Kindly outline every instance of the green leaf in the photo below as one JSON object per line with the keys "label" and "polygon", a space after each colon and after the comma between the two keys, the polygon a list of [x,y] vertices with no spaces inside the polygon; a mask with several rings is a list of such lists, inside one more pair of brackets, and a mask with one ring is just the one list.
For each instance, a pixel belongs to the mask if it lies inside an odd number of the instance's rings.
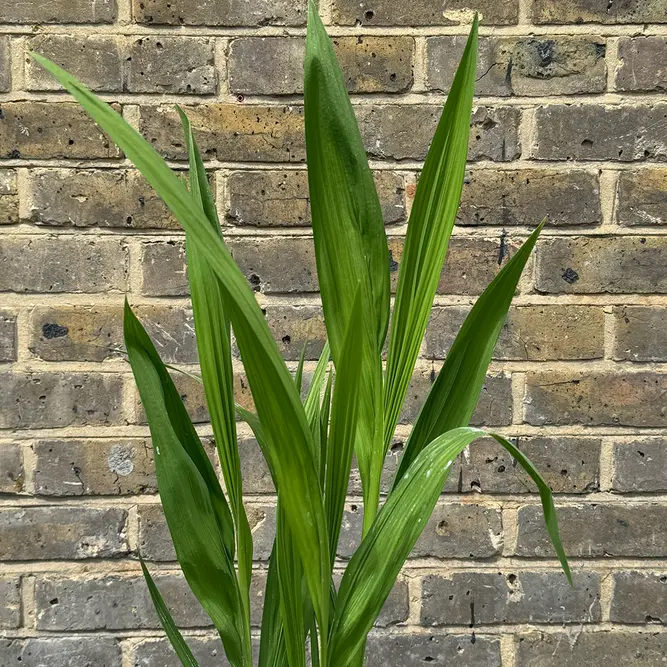
{"label": "green leaf", "polygon": [[490,361],[522,272],[543,227],[543,223],[533,233],[499,273],[476,302],[460,330],[432,387],[407,441],[395,479],[395,484],[424,447],[438,436],[452,429],[468,425],[473,413],[483,386]]}
{"label": "green leaf", "polygon": [[125,346],[150,428],[159,491],[165,515],[178,560],[188,583],[220,633],[229,662],[236,667],[245,666],[242,640],[238,629],[243,627],[241,598],[234,566],[234,532],[232,516],[212,466],[201,444],[173,382],[144,329],[126,302],[124,321]]}
{"label": "green leaf", "polygon": [[[227,312],[233,326],[257,410],[268,443],[267,452],[279,491],[283,492],[284,507],[304,569],[306,579],[320,627],[329,627],[329,588],[328,583],[329,557],[323,499],[312,453],[312,437],[294,381],[282,359],[253,292],[219,236],[200,207],[194,205],[191,195],[151,145],[142,138],[128,123],[72,76],[47,59],[34,53],[32,57],[53,75],[74,97],[100,126],[119,146],[152,186],[197,245],[218,279]],[[324,641],[321,649],[325,657],[327,648]]]}
{"label": "green leaf", "polygon": [[[250,610],[249,590],[252,571],[252,537],[242,499],[242,485],[240,461],[238,452],[236,428],[230,326],[224,307],[222,294],[215,274],[190,234],[186,233],[186,249],[189,281],[195,324],[198,353],[208,409],[236,530],[238,554],[238,569],[243,609],[243,629],[244,651],[247,661],[251,661]],[[221,236],[220,225],[201,156],[193,136],[190,123],[183,111],[178,107],[188,149],[190,168],[190,190],[195,204],[201,207],[215,231]]]}
{"label": "green leaf", "polygon": [[176,653],[181,663],[185,667],[198,667],[198,664],[184,639],[176,625],[168,609],[143,560],[144,559],[140,559],[142,570],[155,608],[162,626],[167,636],[172,647]]}
{"label": "green leaf", "polygon": [[281,610],[279,584],[277,568],[276,544],[274,540],[274,545],[271,553],[264,597],[258,667],[288,667],[287,656]]}
{"label": "green leaf", "polygon": [[459,204],[465,171],[476,68],[478,22],[475,18],[467,44],[418,182],[399,270],[398,284],[391,326],[384,394],[384,454],[390,446],[421,346]]}

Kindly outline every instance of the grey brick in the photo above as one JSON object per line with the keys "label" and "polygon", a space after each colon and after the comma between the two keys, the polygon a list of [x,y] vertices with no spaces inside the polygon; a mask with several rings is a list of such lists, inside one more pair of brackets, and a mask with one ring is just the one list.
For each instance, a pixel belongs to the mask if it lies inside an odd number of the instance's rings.
{"label": "grey brick", "polygon": [[628,23],[662,23],[667,22],[667,14],[663,0],[619,0],[611,5],[595,0],[569,0],[565,2],[561,0],[537,0],[533,6],[533,21],[538,24],[549,23],[559,24],[576,23],[603,23],[607,24]]}
{"label": "grey brick", "polygon": [[17,360],[17,336],[16,315],[8,311],[0,310],[0,362],[10,362]]}
{"label": "grey brick", "polygon": [[116,0],[48,0],[47,2],[33,3],[3,3],[0,7],[0,23],[25,23],[29,24],[50,23],[72,23],[76,24],[99,23],[111,23],[116,19],[117,11]]}
{"label": "grey brick", "polygon": [[640,362],[645,361],[667,361],[667,310],[659,307],[627,306],[616,306],[613,310],[615,328],[613,358],[619,360]]}
{"label": "grey brick", "polygon": [[326,341],[326,331],[322,311],[319,306],[267,305],[265,309],[267,321],[270,329],[277,342],[282,357],[287,360],[298,361],[305,345],[305,360],[318,360]]}
{"label": "grey brick", "polygon": [[[628,557],[644,558],[651,557],[664,557],[667,553],[667,536],[662,528],[667,516],[667,508],[658,504],[599,503],[562,506],[557,508],[560,533],[565,551],[571,558]],[[520,508],[518,516],[519,526],[516,555],[529,557],[553,557],[553,552],[544,524],[541,506],[525,506]]]}
{"label": "grey brick", "polygon": [[239,437],[239,454],[240,458],[244,492],[248,494],[270,494],[275,492],[271,476],[267,464],[255,439],[250,437]]}
{"label": "grey brick", "polygon": [[621,37],[618,46],[618,55],[620,64],[615,73],[615,89],[621,91],[664,91],[667,87],[667,71],[661,66],[667,56],[667,40],[662,37]]}
{"label": "grey brick", "polygon": [[662,572],[656,573],[629,570],[613,573],[613,591],[610,614],[610,620],[617,623],[647,625],[652,624],[664,624],[667,619],[667,574]]}
{"label": "grey brick", "polygon": [[626,226],[652,226],[667,224],[667,199],[664,194],[667,187],[667,169],[655,168],[650,168],[639,170],[623,171],[619,173],[614,211],[617,223]]}
{"label": "grey brick", "polygon": [[45,637],[41,638],[17,639],[6,638],[0,641],[0,664],[9,666],[17,664],[38,667],[44,666],[55,667],[121,667],[122,661],[121,647],[118,640],[112,638],[96,637]]}
{"label": "grey brick", "polygon": [[0,225],[15,224],[19,219],[19,199],[17,186],[16,171],[1,169],[0,172]]}
{"label": "grey brick", "polygon": [[[0,578],[0,597],[3,601],[3,605],[0,609],[0,628],[7,629],[14,629],[19,627],[21,623],[21,579],[17,576],[4,576]],[[2,648],[0,648],[0,659],[2,655]]]}
{"label": "grey brick", "polygon": [[599,622],[601,616],[599,600],[600,588],[600,576],[596,573],[578,572],[573,575],[574,584],[571,588],[564,573],[555,571],[529,572],[459,572],[448,576],[430,575],[423,579],[421,621],[425,625],[487,625],[517,623],[541,623],[550,624]]}
{"label": "grey brick", "polygon": [[153,462],[153,452],[150,442],[144,439],[90,440],[56,440],[39,440],[32,446],[36,462],[34,474],[35,494],[47,496],[130,495],[158,492]]}
{"label": "grey brick", "polygon": [[667,443],[664,438],[638,437],[629,442],[614,442],[613,447],[614,473],[611,487],[613,491],[633,493],[642,492],[664,493],[667,489]]}
{"label": "grey brick", "polygon": [[11,443],[0,443],[0,493],[7,494],[16,494],[24,491],[24,470],[22,453],[20,445]]}
{"label": "grey brick", "polygon": [[150,296],[180,296],[189,294],[189,286],[187,278],[186,256],[184,243],[180,241],[162,241],[155,240],[142,243],[141,250],[142,294]]}
{"label": "grey brick", "polygon": [[[133,649],[132,667],[179,667],[181,664],[167,639],[158,639],[152,638],[140,641]],[[225,656],[220,639],[216,637],[187,636],[186,640],[191,649],[199,667],[231,667]]]}
{"label": "grey brick", "polygon": [[127,511],[116,508],[95,508],[56,506],[44,507],[3,508],[0,512],[0,559],[9,561],[81,559],[118,557],[128,553],[126,530]]}

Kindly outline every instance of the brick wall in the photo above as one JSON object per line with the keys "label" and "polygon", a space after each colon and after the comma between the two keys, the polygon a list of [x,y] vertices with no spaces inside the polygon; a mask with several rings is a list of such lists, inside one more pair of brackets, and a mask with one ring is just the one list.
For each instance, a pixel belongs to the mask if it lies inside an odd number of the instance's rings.
{"label": "brick wall", "polygon": [[[193,369],[197,359],[187,292],[182,233],[127,160],[26,55],[36,49],[68,67],[109,101],[181,170],[185,148],[172,104],[184,104],[197,130],[233,253],[254,286],[285,357],[294,362],[305,340],[311,369],[324,337],[309,224],[301,108],[304,0],[51,0],[0,3],[0,558],[0,665],[159,667],[174,665],[137,569],[137,552],[156,562],[156,578],[205,667],[220,663],[220,651],[206,618],[179,577],[158,502],[148,432],[128,367],[120,355],[123,293],[128,293],[166,360]],[[545,538],[535,489],[510,458],[486,441],[461,459],[370,640],[371,666],[562,667],[581,664],[664,665],[667,651],[667,460],[667,268],[667,0],[478,0],[482,16],[478,93],[471,129],[470,162],[458,223],[393,451],[395,455],[469,306],[543,215],[551,221],[528,268],[498,347],[474,421],[516,438],[557,492],[564,543],[572,559],[575,587],[568,588]],[[322,11],[342,60],[384,207],[395,279],[415,183],[472,16],[466,1],[418,0],[322,0]],[[255,444],[241,428],[243,465],[258,562],[253,592],[256,623],[273,527],[272,486]],[[359,481],[355,477],[342,538],[341,558],[351,554],[359,528]],[[210,435],[201,387],[179,376],[183,398],[204,435]],[[238,400],[251,400],[239,366]]]}

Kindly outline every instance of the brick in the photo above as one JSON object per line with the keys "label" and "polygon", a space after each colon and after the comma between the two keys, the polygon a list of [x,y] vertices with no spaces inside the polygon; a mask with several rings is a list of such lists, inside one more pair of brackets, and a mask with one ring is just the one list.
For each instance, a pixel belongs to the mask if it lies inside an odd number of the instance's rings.
{"label": "brick", "polygon": [[42,507],[4,508],[0,511],[0,559],[10,561],[39,560],[61,560],[120,557],[128,553],[126,529],[127,512],[118,508],[91,508],[66,506]]}
{"label": "brick", "polygon": [[89,440],[39,440],[33,446],[35,460],[34,481],[36,494],[46,496],[135,495],[158,492],[153,462],[153,453],[150,441],[145,439]]}
{"label": "brick", "polygon": [[255,439],[251,437],[244,437],[239,434],[238,443],[241,466],[244,493],[255,495],[258,494],[273,494],[275,491],[271,476],[267,464]]}
{"label": "brick", "polygon": [[27,197],[30,219],[41,224],[58,226],[153,229],[178,229],[179,225],[159,198],[138,172],[125,170],[106,170],[32,169],[28,172]]}
{"label": "brick", "polygon": [[667,293],[667,277],[661,268],[667,257],[667,239],[658,236],[638,237],[590,237],[545,239],[538,244],[536,266],[536,289],[545,293]]}
{"label": "brick", "polygon": [[[0,610],[0,628],[7,629],[14,629],[19,627],[21,623],[21,595],[20,590],[21,582],[19,577],[13,576],[5,576],[0,578],[0,596],[4,601],[3,607]],[[0,648],[0,659],[2,655],[2,648]]]}
{"label": "brick", "polygon": [[[86,579],[71,577],[46,576],[37,578],[35,589],[35,622],[38,630],[55,631],[123,630],[136,629],[155,629],[160,627],[145,581],[141,575],[111,575]],[[207,627],[211,625],[210,620],[190,590],[183,576],[179,574],[161,574],[153,574],[156,583],[178,626],[182,628]]]}
{"label": "brick", "polygon": [[[604,351],[604,314],[601,308],[586,306],[546,305],[542,306],[516,306],[512,308],[502,329],[494,353],[494,358],[505,360],[581,360],[602,358]],[[444,359],[470,310],[468,307],[452,306],[448,307],[436,307],[432,310],[425,336],[423,355],[429,359]]]}
{"label": "brick", "polygon": [[614,210],[617,224],[627,226],[650,226],[667,224],[667,200],[664,194],[667,187],[667,169],[651,168],[641,170],[621,171],[619,175]]}
{"label": "brick", "polygon": [[0,362],[9,362],[17,360],[17,336],[16,315],[8,311],[4,311],[0,310]]}
{"label": "brick", "polygon": [[465,178],[460,208],[457,217],[457,224],[461,226],[535,226],[545,217],[550,226],[590,226],[600,224],[602,220],[600,201],[599,179],[596,173],[577,170],[564,171],[524,169],[515,170],[479,169],[468,171]]}
{"label": "brick", "polygon": [[321,306],[267,305],[265,309],[267,321],[270,329],[277,342],[282,357],[289,361],[298,361],[305,346],[305,359],[310,360],[318,360],[326,341],[326,331]]}
{"label": "brick", "polygon": [[5,494],[14,494],[22,492],[24,487],[24,469],[21,449],[18,444],[6,443],[0,443],[0,493]]}
{"label": "brick", "polygon": [[667,23],[667,14],[663,0],[619,0],[610,5],[596,0],[569,0],[565,3],[561,0],[537,0],[533,6],[533,21],[539,24],[552,23],[556,24],[579,23],[603,23],[607,24],[626,23]]}
{"label": "brick", "polygon": [[8,36],[2,36],[0,39],[0,91],[5,92],[9,90],[11,85],[11,72],[10,61],[9,38]]}
{"label": "brick", "polygon": [[100,637],[43,637],[24,639],[5,639],[0,642],[0,663],[7,666],[16,664],[37,666],[46,665],[50,667],[122,667],[122,656],[120,644],[116,639]]}
{"label": "brick", "polygon": [[0,9],[0,23],[25,23],[29,24],[40,23],[73,23],[77,24],[100,23],[111,23],[116,19],[117,13],[116,0],[47,0],[46,2],[36,3],[3,3]]}
{"label": "brick", "polygon": [[[119,305],[110,307],[82,306],[42,306],[31,310],[29,350],[36,356],[47,361],[103,361],[110,358],[123,358],[118,350],[124,348],[123,333],[123,308],[119,300]],[[151,337],[165,363],[194,364],[198,361],[192,310],[188,307],[178,306],[154,306],[142,305],[133,309]]]}
{"label": "brick", "polygon": [[661,66],[667,56],[667,39],[660,37],[621,37],[618,46],[618,55],[620,63],[615,72],[615,90],[632,92],[643,91],[664,91],[667,87],[667,70]]}
{"label": "brick", "polygon": [[133,0],[133,15],[138,23],[157,25],[187,25],[260,27],[266,25],[305,25],[307,14],[306,10],[307,4],[305,0],[257,0],[251,3],[240,0],[208,0],[194,5],[186,0]]}
{"label": "brick", "polygon": [[103,159],[120,157],[120,151],[89,117],[77,103],[65,102],[57,102],[18,101],[2,103],[1,108],[2,114],[0,118],[0,157],[9,158],[29,158]]}
{"label": "brick", "polygon": [[[366,150],[371,158],[400,160],[405,159],[424,160],[443,109],[440,105],[363,105],[355,108]],[[472,116],[468,159],[474,161],[480,160],[507,161],[519,157],[521,151],[518,133],[520,111],[513,107],[501,107],[493,108],[481,106],[474,110]]]}
{"label": "brick", "polygon": [[[655,503],[634,504],[622,503],[580,504],[556,507],[560,533],[565,551],[570,558],[625,557],[647,558],[654,557],[664,557],[667,552],[667,536],[662,528],[667,516],[667,507]],[[518,520],[519,526],[516,555],[526,557],[553,558],[554,554],[545,528],[540,505],[519,507]]]}
{"label": "brick", "polygon": [[122,415],[122,378],[106,374],[55,372],[19,373],[4,372],[0,374],[0,383],[6,390],[0,397],[0,428],[50,428],[74,425],[106,425],[120,422]]}
{"label": "brick", "polygon": [[449,666],[456,667],[501,667],[500,642],[497,638],[459,635],[405,634],[375,635],[371,633],[368,640],[366,653],[369,667],[407,667],[424,663],[439,667]]}
{"label": "brick", "polygon": [[[263,170],[261,171],[236,171],[231,174],[228,181],[228,188],[230,195],[230,207],[227,217],[228,223],[237,226],[262,227],[302,227],[311,225],[307,175],[305,171],[289,170],[277,171]],[[399,223],[405,221],[404,182],[400,175],[390,171],[383,170],[374,172],[374,178],[382,209],[385,224]]]}
{"label": "brick", "polygon": [[[174,372],[172,375],[175,385],[193,423],[209,423],[209,416],[206,404],[205,393],[202,383],[183,374]],[[138,392],[135,389],[135,404],[136,424],[147,424],[145,413],[141,404]],[[238,385],[238,375],[234,380]]]}
{"label": "brick", "polygon": [[[178,667],[180,663],[168,640],[151,638],[142,640],[134,646],[132,664],[136,667]],[[212,637],[188,636],[186,640],[191,649],[199,667],[230,667],[229,663],[225,657],[221,641],[218,637]]]}
{"label": "brick", "polygon": [[[295,95],[303,93],[303,63],[305,52],[305,42],[302,38],[279,37],[245,37],[232,40],[229,56],[229,83],[231,92],[243,94],[276,95]],[[333,37],[333,45],[343,71],[348,93],[405,92],[411,88],[413,80],[413,68],[414,38],[402,36],[382,37],[365,36]]]}
{"label": "brick", "polygon": [[632,373],[614,372],[590,372],[584,373],[555,371],[539,373],[528,373],[525,402],[525,419],[530,424],[542,426],[548,424],[560,425],[573,424],[583,424],[589,426],[615,426],[664,427],[667,423],[667,414],[663,407],[662,397],[667,387],[667,375],[651,372]]}
{"label": "brick", "polygon": [[19,216],[19,201],[16,178],[16,172],[12,170],[0,170],[0,225],[12,224],[18,222]]}
{"label": "brick", "polygon": [[123,239],[108,238],[42,237],[6,237],[0,241],[0,291],[48,293],[104,293],[125,290],[127,286],[128,254],[126,243]]}
{"label": "brick", "polygon": [[183,241],[160,241],[156,240],[142,243],[141,250],[142,294],[150,296],[181,296],[189,294],[189,287],[187,275],[185,247]]}
{"label": "brick", "polygon": [[[597,438],[590,439],[577,437],[556,436],[552,437],[526,437],[514,439],[515,444],[530,459],[554,493],[581,494],[599,490],[599,463],[601,440]],[[474,442],[459,459],[458,487],[457,492],[516,494],[538,493],[537,487],[520,465],[493,439],[485,438]],[[453,470],[451,476],[456,476]]]}
{"label": "brick", "polygon": [[[512,403],[511,380],[509,376],[502,374],[495,375],[491,374],[487,376],[485,384],[482,389],[476,410],[472,417],[471,423],[477,425],[492,425],[497,426],[510,424],[512,420]],[[402,410],[399,424],[412,424],[417,418],[439,370],[434,368],[427,370],[417,370],[413,375]]]}
{"label": "brick", "polygon": [[613,449],[614,470],[611,487],[613,491],[633,493],[649,492],[660,493],[667,491],[667,449],[665,439],[661,438],[638,438],[628,442],[614,442]]}
{"label": "brick", "polygon": [[577,641],[571,641],[571,636],[566,632],[552,634],[541,632],[520,635],[515,639],[516,667],[577,667],[583,664],[631,664],[635,667],[653,667],[660,664],[667,655],[667,638],[666,634],[625,632],[615,630],[577,634]]}
{"label": "brick", "polygon": [[635,571],[630,570],[613,573],[613,593],[610,614],[610,621],[628,624],[663,624],[667,619],[667,576],[663,572],[658,573]]}
{"label": "brick", "polygon": [[[303,127],[303,106],[293,106],[226,104],[210,104],[186,107],[184,110],[190,119],[195,137],[204,159],[218,159],[226,161],[251,162],[305,162],[305,141]],[[185,160],[187,155],[179,119],[172,105],[143,106],[140,111],[140,131],[166,158]]]}
{"label": "brick", "polygon": [[[434,25],[466,25],[472,20],[472,12],[468,0],[449,0],[435,5],[427,0],[419,0],[409,3],[398,2],[390,0],[334,0],[334,22],[341,25],[425,26]],[[492,25],[511,25],[518,23],[518,0],[508,0],[502,3],[493,2],[493,0],[480,0],[475,6],[475,10],[479,12],[482,24]]]}
{"label": "brick", "polygon": [[[121,61],[122,55],[116,38],[103,36],[76,37],[69,35],[40,35],[29,40],[25,50],[34,51],[48,58],[79,79],[92,90],[100,92],[121,92],[123,88],[123,79]],[[26,89],[32,91],[54,91],[63,89],[54,77],[29,56],[25,57],[25,67]]]}
{"label": "brick", "polygon": [[426,626],[447,625],[489,625],[513,623],[536,623],[555,624],[579,622],[590,623],[600,621],[600,574],[589,572],[577,572],[573,573],[574,587],[570,586],[564,574],[558,571],[518,572],[458,572],[448,576],[432,575],[424,577],[422,584],[421,623]]}
{"label": "brick", "polygon": [[186,37],[142,36],[131,43],[127,60],[127,90],[132,93],[193,94],[207,95],[215,94],[217,86],[214,62],[213,43],[211,39]]}
{"label": "brick", "polygon": [[[476,95],[501,96],[521,95],[528,96],[592,93],[604,92],[606,88],[605,40],[600,38],[558,36],[553,38],[481,38],[479,44]],[[467,37],[461,36],[428,37],[426,41],[428,89],[449,92],[458,64],[462,57]]]}
{"label": "brick", "polygon": [[646,361],[667,361],[667,324],[665,320],[666,309],[657,307],[653,308],[640,306],[618,306],[613,308],[614,326],[614,339],[613,358],[617,360],[641,362]]}
{"label": "brick", "polygon": [[659,104],[628,106],[607,106],[592,104],[577,104],[571,105],[555,104],[536,108],[535,114],[535,137],[531,152],[532,157],[541,160],[607,160],[625,162],[642,160],[665,161],[667,157],[667,145],[660,129],[667,118],[667,105]]}

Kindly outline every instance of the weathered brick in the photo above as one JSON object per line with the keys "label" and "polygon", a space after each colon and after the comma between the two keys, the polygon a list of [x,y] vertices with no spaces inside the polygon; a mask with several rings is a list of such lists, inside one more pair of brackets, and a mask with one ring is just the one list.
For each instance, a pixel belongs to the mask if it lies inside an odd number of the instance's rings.
{"label": "weathered brick", "polygon": [[116,158],[120,156],[120,151],[89,117],[78,104],[69,102],[57,102],[18,101],[2,103],[1,108],[2,114],[0,118],[0,157],[9,158],[62,158],[77,159]]}
{"label": "weathered brick", "polygon": [[18,222],[19,217],[19,200],[17,187],[16,174],[13,170],[0,170],[0,225],[11,224]]}
{"label": "weathered brick", "polygon": [[42,236],[38,237],[7,237],[0,239],[0,291],[50,293],[104,293],[115,290],[125,290],[128,270],[128,253],[126,244],[123,239],[61,236],[51,237]]}
{"label": "weathered brick", "polygon": [[118,508],[94,508],[63,506],[48,507],[12,507],[0,509],[0,559],[9,561],[79,559],[118,557],[128,553],[126,530],[127,512]]}
{"label": "weathered brick", "polygon": [[184,243],[180,241],[160,241],[156,240],[143,243],[141,248],[142,294],[150,296],[180,296],[189,294],[189,286],[187,278],[186,257]]}
{"label": "weathered brick", "polygon": [[[606,88],[605,42],[603,38],[557,36],[552,38],[508,38],[482,37],[479,42],[476,94],[493,96],[574,94],[603,92]],[[462,57],[467,36],[439,36],[426,38],[428,89],[443,91],[449,91],[458,64]]]}
{"label": "weathered brick", "polygon": [[216,78],[212,40],[204,38],[157,36],[142,36],[131,43],[127,60],[127,91],[134,93],[212,94],[216,92]]}
{"label": "weathered brick", "polygon": [[153,463],[153,453],[150,441],[143,439],[130,439],[96,440],[39,440],[33,446],[35,460],[34,481],[36,494],[47,496],[117,495],[157,493],[157,485]]}
{"label": "weathered brick", "polygon": [[635,571],[620,571],[613,574],[613,593],[610,614],[610,621],[627,624],[664,624],[667,619],[667,575],[663,572],[658,573]]}
{"label": "weathered brick", "polygon": [[243,492],[249,494],[270,494],[275,493],[275,489],[272,480],[267,464],[255,439],[251,437],[244,437],[240,434],[238,443],[243,483]]}
{"label": "weathered brick", "polygon": [[77,24],[86,23],[112,23],[116,18],[117,13],[116,0],[47,0],[46,2],[4,3],[0,6],[0,23],[26,23],[30,24],[49,23],[73,23]]}
{"label": "weathered brick", "polygon": [[493,225],[498,226],[536,226],[545,217],[550,226],[598,225],[601,221],[600,192],[598,174],[574,169],[567,172],[528,169],[516,170],[479,169],[466,172],[460,208],[457,217],[457,224],[463,226]]}
{"label": "weathered brick", "polygon": [[[355,108],[366,150],[371,158],[382,159],[424,159],[442,112],[442,107],[438,105],[363,105]],[[493,107],[479,106],[472,113],[468,159],[476,160],[508,161],[518,157],[522,153],[517,131],[521,112],[515,107]]]}
{"label": "weathered brick", "polygon": [[[533,463],[554,493],[580,494],[599,490],[599,464],[601,440],[562,436],[558,437],[531,437],[513,439],[517,446]],[[457,489],[451,489],[460,492],[515,494],[538,493],[537,487],[520,465],[494,439],[484,438],[473,443],[458,462]],[[455,478],[455,470],[450,475]]]}
{"label": "weathered brick", "polygon": [[314,360],[318,359],[326,341],[326,331],[322,311],[319,306],[277,305],[267,305],[265,309],[268,325],[277,343],[282,356],[286,360],[295,361],[299,359],[305,346],[305,359]]}
{"label": "weathered brick", "polygon": [[621,171],[619,175],[614,210],[617,223],[626,226],[650,226],[667,224],[667,199],[664,194],[667,189],[667,169],[652,168],[639,170]]}
{"label": "weathered brick", "polygon": [[[59,631],[153,629],[160,627],[145,581],[141,575],[111,575],[87,579],[71,577],[45,576],[37,579],[35,589],[35,621],[38,630]],[[211,626],[210,620],[190,590],[183,576],[179,574],[156,574],[154,579],[179,627],[186,628]]]}
{"label": "weathered brick", "polygon": [[0,384],[4,390],[0,395],[0,428],[49,428],[73,425],[102,425],[120,422],[122,414],[122,378],[106,374],[53,372],[13,373],[0,373]]}
{"label": "weathered brick", "polygon": [[[102,361],[106,359],[123,357],[119,350],[124,348],[123,335],[123,307],[119,301],[119,305],[110,307],[82,306],[40,306],[31,310],[29,350],[36,356],[47,361]],[[198,361],[192,309],[182,306],[142,305],[132,308],[151,337],[165,363],[194,364]]]}
{"label": "weathered brick", "polygon": [[[228,188],[230,195],[230,208],[227,218],[229,223],[237,226],[264,227],[298,227],[311,225],[309,202],[307,174],[302,170],[263,171],[236,171],[231,174],[228,181]],[[404,183],[400,175],[390,171],[383,170],[374,172],[374,179],[382,208],[385,225],[401,222],[405,220]]]}
{"label": "weathered brick", "polygon": [[[512,308],[504,325],[494,352],[494,358],[508,360],[572,360],[602,358],[604,350],[604,314],[601,308],[586,306],[546,305],[542,306],[517,306]],[[423,355],[429,359],[444,359],[470,310],[468,307],[452,306],[448,307],[436,307],[432,310],[425,336]]]}
{"label": "weathered brick", "polygon": [[101,637],[42,637],[25,639],[5,639],[0,642],[0,663],[7,666],[16,664],[40,666],[45,665],[52,667],[121,667],[122,661],[122,654],[120,644],[116,639]]}
{"label": "weathered brick", "polygon": [[[252,162],[305,162],[305,141],[303,127],[303,106],[293,106],[226,104],[187,106],[184,110],[190,119],[195,137],[204,159],[216,158],[227,161]],[[172,105],[143,106],[140,111],[140,131],[166,158],[183,160],[188,157],[178,116]]]}
{"label": "weathered brick", "polygon": [[667,12],[663,0],[617,0],[611,4],[594,0],[537,0],[533,6],[533,22],[540,24],[551,23],[556,24],[579,23],[661,23],[667,22]]}
{"label": "weathered brick", "polygon": [[613,449],[614,470],[611,487],[613,491],[634,493],[641,492],[667,492],[667,443],[664,438],[637,438],[629,442],[614,442]]}
{"label": "weathered brick", "polygon": [[[137,667],[177,667],[181,664],[167,639],[150,638],[141,641],[133,647],[133,660],[131,664]],[[226,659],[220,639],[215,637],[188,636],[186,640],[191,649],[199,667],[231,667]]]}
{"label": "weathered brick", "polygon": [[4,92],[9,90],[11,85],[11,70],[10,61],[9,40],[9,36],[0,36],[0,91]]}
{"label": "weathered brick", "polygon": [[[492,425],[497,426],[510,424],[512,419],[512,401],[511,380],[508,375],[501,374],[497,375],[488,375],[480,396],[475,412],[472,417],[471,423],[478,425]],[[416,370],[412,377],[400,417],[400,423],[405,424],[414,423],[426,399],[439,370],[434,367],[432,369]]]}
{"label": "weathered brick", "polygon": [[583,623],[592,623],[600,620],[600,574],[589,572],[577,572],[573,573],[574,587],[570,586],[564,574],[558,571],[518,572],[459,572],[447,576],[431,575],[424,578],[422,584],[421,623],[428,626],[443,625],[487,625],[513,623],[539,623],[554,624],[578,622]]}
{"label": "weathered brick", "polygon": [[667,425],[667,410],[662,397],[667,389],[667,375],[651,372],[632,373],[614,372],[552,372],[528,373],[525,402],[525,419],[530,424],[537,425],[554,424],[558,425],[573,424],[584,424],[588,426],[616,426],[663,427]]}
{"label": "weathered brick", "polygon": [[620,63],[615,72],[615,89],[621,91],[664,91],[667,87],[667,71],[662,65],[667,57],[667,40],[662,37],[621,37],[618,46],[618,55]]}
{"label": "weathered brick", "polygon": [[614,360],[635,361],[667,361],[667,325],[666,316],[667,312],[664,308],[656,307],[632,306],[618,306],[613,308],[614,326],[614,341],[613,356]]}
{"label": "weathered brick", "polygon": [[237,26],[260,27],[266,25],[303,25],[306,21],[306,0],[259,0],[249,3],[244,0],[208,0],[194,4],[185,0],[133,0],[133,15],[138,23],[176,25]]}
{"label": "weathered brick", "polygon": [[[468,23],[473,19],[469,0],[448,0],[435,4],[427,0],[417,0],[407,3],[390,0],[334,0],[334,22],[343,25],[423,26],[434,25],[459,25]],[[474,9],[479,12],[482,23],[492,25],[509,25],[518,23],[518,0],[510,0],[500,3],[489,0],[481,0],[475,4]]]}
{"label": "weathered brick", "polygon": [[[580,504],[557,507],[559,529],[565,551],[572,558],[621,557],[634,557],[639,558],[664,557],[667,553],[667,536],[663,528],[667,515],[667,507],[658,504],[599,503],[595,504]],[[516,555],[528,557],[554,557],[554,552],[545,529],[541,506],[524,506],[519,509],[518,520],[519,526]]]}
{"label": "weathered brick", "polygon": [[667,117],[667,104],[608,106],[589,104],[555,104],[536,108],[535,114],[535,137],[531,152],[532,157],[541,160],[608,160],[626,162],[641,160],[667,161],[667,146],[661,129]]}
{"label": "weathered brick", "polygon": [[24,477],[24,473],[23,460],[20,446],[18,444],[6,443],[0,443],[0,493],[7,494],[15,494],[23,491]]}
{"label": "weathered brick", "polygon": [[501,667],[500,642],[497,638],[459,635],[405,634],[375,635],[371,633],[368,639],[366,654],[368,659],[368,667],[406,667],[427,663],[436,667],[452,666],[457,667]]}
{"label": "weathered brick", "polygon": [[608,664],[631,665],[635,667],[653,667],[662,663],[667,655],[667,636],[663,633],[639,633],[614,630],[610,631],[578,633],[576,641],[572,641],[572,636],[566,632],[553,633],[535,632],[528,634],[521,634],[515,640],[517,667],[577,667],[583,664]]}
{"label": "weathered brick", "polygon": [[8,362],[15,361],[17,357],[17,338],[16,315],[8,311],[0,311],[0,362]]}
{"label": "weathered brick", "polygon": [[[6,576],[0,578],[0,598],[4,601],[1,609],[0,607],[0,628],[6,629],[10,629],[18,628],[21,623],[21,607],[20,578],[16,576]],[[0,648],[0,661],[2,658],[2,648]]]}
{"label": "weathered brick", "polygon": [[[229,57],[229,85],[232,93],[268,95],[294,95],[303,93],[303,63],[305,52],[305,41],[301,38],[279,37],[245,37],[232,40]],[[405,92],[411,88],[413,79],[413,66],[414,38],[404,36],[388,37],[349,36],[332,38],[334,48],[344,74],[348,93]]]}
{"label": "weathered brick", "polygon": [[652,236],[598,237],[586,237],[545,239],[538,244],[536,266],[536,287],[540,292],[551,293],[667,293],[667,276],[662,269],[667,258],[667,241],[665,237]]}
{"label": "weathered brick", "polygon": [[[48,58],[75,76],[94,91],[107,92],[119,92],[123,90],[123,80],[121,64],[122,55],[117,41],[114,37],[99,36],[77,37],[70,35],[40,35],[29,40],[27,48]],[[30,57],[26,56],[25,84],[27,90],[36,91],[63,90],[55,78]]]}

